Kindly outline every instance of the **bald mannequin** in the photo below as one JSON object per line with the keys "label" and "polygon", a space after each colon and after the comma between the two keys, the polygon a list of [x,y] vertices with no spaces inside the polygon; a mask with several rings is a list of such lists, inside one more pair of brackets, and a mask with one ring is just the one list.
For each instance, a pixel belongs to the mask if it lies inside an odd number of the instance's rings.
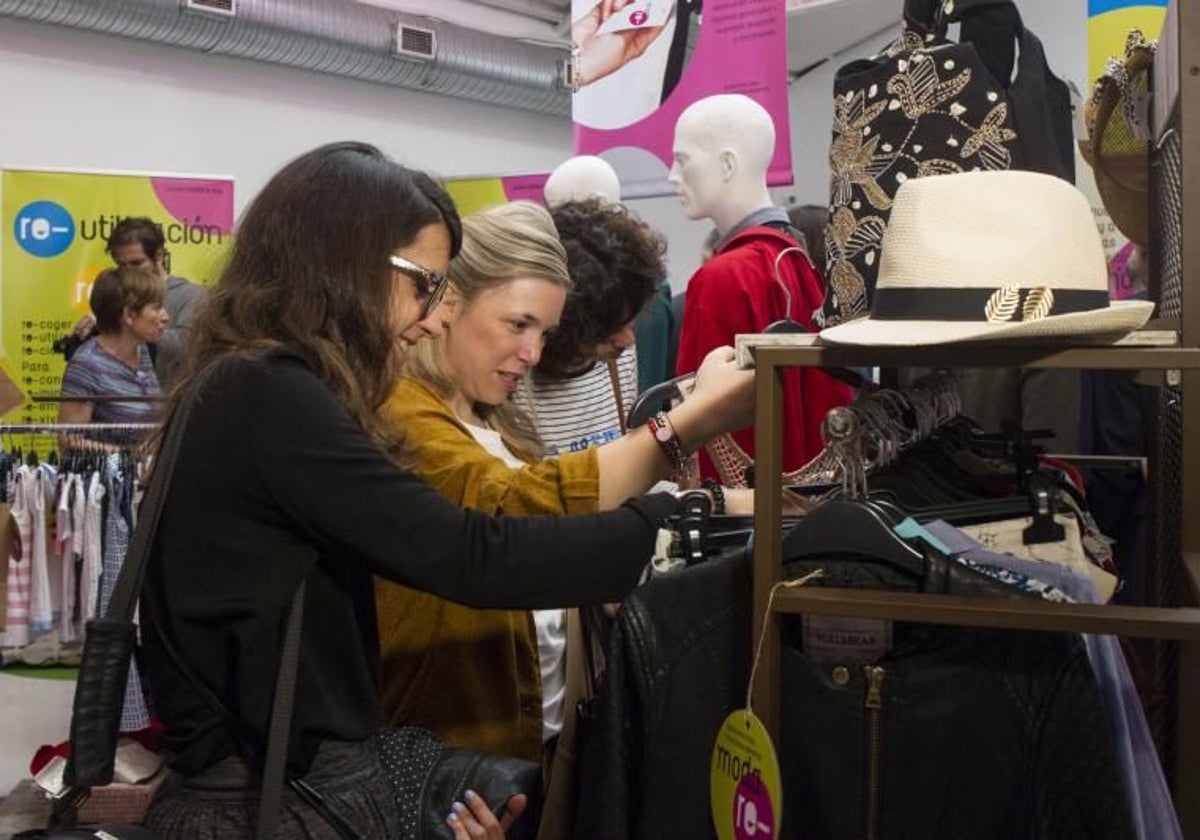
{"label": "bald mannequin", "polygon": [[[677,374],[693,372],[710,349],[735,342],[737,334],[762,332],[769,324],[788,318],[813,332],[810,315],[824,298],[820,278],[798,247],[796,233],[783,209],[774,206],[767,188],[767,173],[776,148],[773,120],[761,105],[742,94],[706,97],[687,108],[676,122],[670,182],[676,186],[686,215],[692,219],[711,219],[719,234],[714,257],[695,272],[687,287],[676,367]],[[786,472],[796,470],[821,451],[820,424],[826,411],[849,400],[849,391],[818,370],[792,369],[783,371],[784,408],[783,461]],[[730,441],[701,454],[701,473],[733,486],[743,486],[747,461],[754,453],[753,429],[736,431]],[[786,250],[790,259],[778,260]]]}
{"label": "bald mannequin", "polygon": [[751,98],[740,94],[722,94],[701,99],[683,111],[676,123],[673,151],[674,161],[668,178],[679,192],[686,215],[691,219],[711,219],[723,239],[742,220],[754,213],[773,204],[767,188],[767,173],[776,148],[774,123],[767,111]]}
{"label": "bald mannequin", "polygon": [[620,183],[616,172],[608,162],[597,156],[584,155],[567,159],[552,172],[544,186],[544,197],[547,205],[551,207],[569,201],[597,198],[608,204],[620,203]]}

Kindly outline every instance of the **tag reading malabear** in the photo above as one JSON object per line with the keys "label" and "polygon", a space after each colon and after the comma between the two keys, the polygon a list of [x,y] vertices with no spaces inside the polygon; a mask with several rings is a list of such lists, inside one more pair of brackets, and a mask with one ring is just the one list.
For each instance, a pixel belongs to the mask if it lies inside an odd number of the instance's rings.
{"label": "tag reading malabear", "polygon": [[782,797],[779,767],[771,739],[759,719],[749,710],[741,709],[733,712],[725,720],[716,738],[710,771],[710,802],[713,821],[719,840],[774,840],[778,838],[782,812]]}
{"label": "tag reading malabear", "polygon": [[638,0],[610,16],[599,28],[596,34],[609,34],[624,31],[663,26],[676,6],[674,0]]}

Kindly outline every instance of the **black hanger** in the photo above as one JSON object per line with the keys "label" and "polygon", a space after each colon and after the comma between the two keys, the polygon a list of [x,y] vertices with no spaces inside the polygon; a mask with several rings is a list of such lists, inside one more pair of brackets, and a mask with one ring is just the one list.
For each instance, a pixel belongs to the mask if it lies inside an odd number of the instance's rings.
{"label": "black hanger", "polygon": [[632,405],[627,415],[626,428],[633,429],[644,424],[666,405],[671,401],[681,397],[680,385],[694,378],[695,374],[689,373],[665,381],[649,388],[639,394]]}
{"label": "black hanger", "polygon": [[851,556],[884,563],[916,580],[924,579],[926,562],[924,555],[897,535],[881,512],[863,503],[847,500],[832,500],[810,511],[783,540],[782,557],[784,563],[806,558],[834,559],[839,556]]}

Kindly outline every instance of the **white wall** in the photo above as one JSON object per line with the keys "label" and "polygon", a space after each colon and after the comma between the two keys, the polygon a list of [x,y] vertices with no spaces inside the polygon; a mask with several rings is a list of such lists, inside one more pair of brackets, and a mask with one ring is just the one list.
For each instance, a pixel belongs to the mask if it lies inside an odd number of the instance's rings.
{"label": "white wall", "polygon": [[564,119],[202,53],[2,18],[0,22],[0,113],[5,114],[5,128],[0,133],[0,166],[56,166],[234,175],[239,210],[274,170],[298,153],[330,140],[357,139],[373,142],[401,161],[444,176],[548,170],[570,153],[570,124]]}

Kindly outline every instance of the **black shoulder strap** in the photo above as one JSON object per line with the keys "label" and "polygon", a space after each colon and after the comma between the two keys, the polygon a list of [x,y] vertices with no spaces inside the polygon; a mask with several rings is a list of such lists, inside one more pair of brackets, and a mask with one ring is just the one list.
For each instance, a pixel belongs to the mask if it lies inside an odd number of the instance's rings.
{"label": "black shoulder strap", "polygon": [[135,529],[105,615],[106,619],[133,621],[138,599],[143,587],[149,557],[187,423],[203,389],[221,363],[213,363],[188,385],[179,402],[165,423],[163,437],[153,465],[149,487],[140,507],[138,525]]}
{"label": "black shoulder strap", "polygon": [[294,698],[296,686],[305,589],[307,584],[302,580],[293,598],[288,617],[274,696],[261,783],[260,804],[256,834],[258,840],[275,840],[286,770]]}

